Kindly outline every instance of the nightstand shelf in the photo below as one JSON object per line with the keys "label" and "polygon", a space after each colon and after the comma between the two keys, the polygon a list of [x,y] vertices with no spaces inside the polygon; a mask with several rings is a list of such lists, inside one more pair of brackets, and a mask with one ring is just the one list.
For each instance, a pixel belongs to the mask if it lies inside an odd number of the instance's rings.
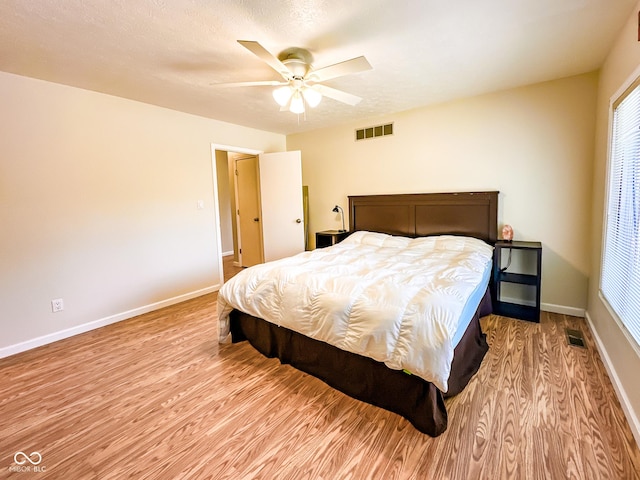
{"label": "nightstand shelf", "polygon": [[340,242],[349,236],[350,232],[346,231],[336,230],[327,230],[325,231],[316,232],[316,248],[322,248],[331,246],[336,244]]}
{"label": "nightstand shelf", "polygon": [[524,274],[504,272],[500,272],[500,277],[501,281],[511,283],[530,285],[537,285],[538,281],[537,275]]}
{"label": "nightstand shelf", "polygon": [[[542,246],[540,242],[504,241],[498,241],[495,245],[493,267],[493,280],[492,289],[494,314],[535,322],[539,322],[540,312],[541,266],[542,252]],[[504,296],[505,290],[515,286],[516,291],[528,293],[528,300]],[[503,251],[508,251],[509,258],[505,265]],[[526,273],[520,271],[516,272],[508,271],[509,268],[526,270]],[[516,264],[511,267],[512,260]]]}

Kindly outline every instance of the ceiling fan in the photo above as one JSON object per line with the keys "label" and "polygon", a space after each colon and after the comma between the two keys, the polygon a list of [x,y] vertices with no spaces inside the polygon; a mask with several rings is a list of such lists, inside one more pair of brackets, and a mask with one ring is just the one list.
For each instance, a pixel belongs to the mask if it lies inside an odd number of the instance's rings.
{"label": "ceiling fan", "polygon": [[276,57],[255,41],[238,40],[239,43],[266,63],[283,77],[283,81],[270,80],[217,84],[213,86],[226,87],[269,86],[278,86],[273,92],[273,97],[283,110],[288,110],[296,114],[305,113],[305,104],[311,107],[316,107],[324,96],[353,106],[360,102],[361,98],[357,96],[322,84],[321,82],[339,77],[373,69],[364,56],[358,57],[315,70],[312,65],[313,57],[308,50],[295,47],[284,50]]}

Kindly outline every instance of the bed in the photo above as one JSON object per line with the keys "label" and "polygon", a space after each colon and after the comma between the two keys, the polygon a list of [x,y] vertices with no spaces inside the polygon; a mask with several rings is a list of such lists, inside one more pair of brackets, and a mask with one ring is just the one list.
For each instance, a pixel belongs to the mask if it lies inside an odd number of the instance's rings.
{"label": "bed", "polygon": [[[310,327],[316,335],[277,319],[263,320],[274,314],[238,301],[235,305],[231,291],[239,286],[225,284],[219,295],[220,338],[223,342],[228,331],[233,342],[248,340],[258,351],[268,357],[274,357],[314,376],[350,396],[401,415],[420,431],[435,438],[447,429],[447,413],[444,399],[462,391],[479,367],[488,348],[478,320],[492,311],[488,283],[490,264],[487,269],[474,268],[474,281],[459,287],[466,292],[462,302],[467,319],[451,326],[449,320],[440,323],[436,330],[443,330],[446,346],[441,348],[445,355],[436,361],[449,369],[430,376],[436,370],[421,370],[420,362],[404,364],[407,358],[421,357],[396,346],[385,352],[373,345],[373,354],[354,351],[351,345],[358,345],[358,338],[350,332],[350,352],[343,343],[333,341],[331,326]],[[457,192],[446,193],[349,196],[349,231],[354,233],[340,244],[317,251],[300,254],[320,265],[332,265],[338,274],[335,279],[327,279],[330,284],[355,276],[344,264],[348,249],[374,248],[387,252],[387,245],[411,245],[411,256],[415,245],[420,246],[435,242],[448,252],[450,244],[465,251],[467,243],[475,248],[476,238],[491,246],[496,241],[498,192]],[[299,315],[302,323],[308,323],[306,307],[298,307],[275,295],[273,289],[265,298],[277,298],[288,318]],[[301,292],[297,277],[293,276],[284,282],[289,290]],[[361,343],[371,344],[371,338],[385,337],[385,333],[376,330],[375,336],[370,334]],[[284,260],[280,269],[288,273],[287,267],[293,258]],[[482,251],[480,263],[487,262],[486,251]],[[410,267],[403,267],[393,274],[399,275]],[[321,274],[310,276],[316,281],[325,275]],[[417,262],[408,256],[407,266]],[[268,263],[255,270],[272,268]],[[330,264],[330,257],[337,258],[337,264]],[[406,334],[395,334],[394,338],[405,338]],[[300,298],[310,298],[305,293],[298,293]],[[404,288],[398,288],[399,296],[403,296]],[[391,330],[404,331],[399,327],[391,326]],[[415,294],[406,289],[408,298]],[[414,278],[405,285],[416,284]],[[380,275],[374,271],[365,275]],[[459,292],[449,296],[462,296]],[[379,305],[387,305],[386,299]]]}

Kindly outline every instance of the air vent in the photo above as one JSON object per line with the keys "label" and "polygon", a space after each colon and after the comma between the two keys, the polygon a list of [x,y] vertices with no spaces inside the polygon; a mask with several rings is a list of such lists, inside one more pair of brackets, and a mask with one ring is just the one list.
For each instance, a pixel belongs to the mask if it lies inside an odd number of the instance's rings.
{"label": "air vent", "polygon": [[583,333],[579,330],[565,329],[567,339],[567,343],[572,346],[580,347],[583,348],[587,348],[584,340]]}
{"label": "air vent", "polygon": [[393,123],[388,124],[369,127],[361,129],[357,129],[355,132],[355,140],[357,141],[369,139],[393,134]]}

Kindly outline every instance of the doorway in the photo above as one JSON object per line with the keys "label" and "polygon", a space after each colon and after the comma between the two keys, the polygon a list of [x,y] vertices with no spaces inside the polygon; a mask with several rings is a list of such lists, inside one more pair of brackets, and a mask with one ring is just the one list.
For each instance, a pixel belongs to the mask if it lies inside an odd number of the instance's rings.
{"label": "doorway", "polygon": [[229,157],[234,155],[245,156],[258,156],[262,151],[240,147],[218,144],[211,144],[213,164],[213,181],[215,208],[214,214],[218,247],[219,269],[220,275],[219,284],[222,285],[226,276],[224,272],[224,264],[236,268],[240,267],[239,248],[237,236],[237,209],[234,182],[235,169],[232,161]]}
{"label": "doorway", "polygon": [[[218,235],[220,272],[223,267],[223,253],[227,256],[233,252],[235,266],[248,266],[293,255],[305,251],[306,219],[304,213],[301,162],[301,151],[266,153],[248,149],[212,144],[212,154],[215,159],[214,174],[214,194],[216,198],[216,227]],[[257,207],[255,197],[247,202],[244,194],[239,194],[238,177],[242,186],[246,180],[246,191],[257,197]],[[257,248],[251,253],[246,249],[248,240],[256,240]],[[255,174],[255,180],[244,174]]]}

